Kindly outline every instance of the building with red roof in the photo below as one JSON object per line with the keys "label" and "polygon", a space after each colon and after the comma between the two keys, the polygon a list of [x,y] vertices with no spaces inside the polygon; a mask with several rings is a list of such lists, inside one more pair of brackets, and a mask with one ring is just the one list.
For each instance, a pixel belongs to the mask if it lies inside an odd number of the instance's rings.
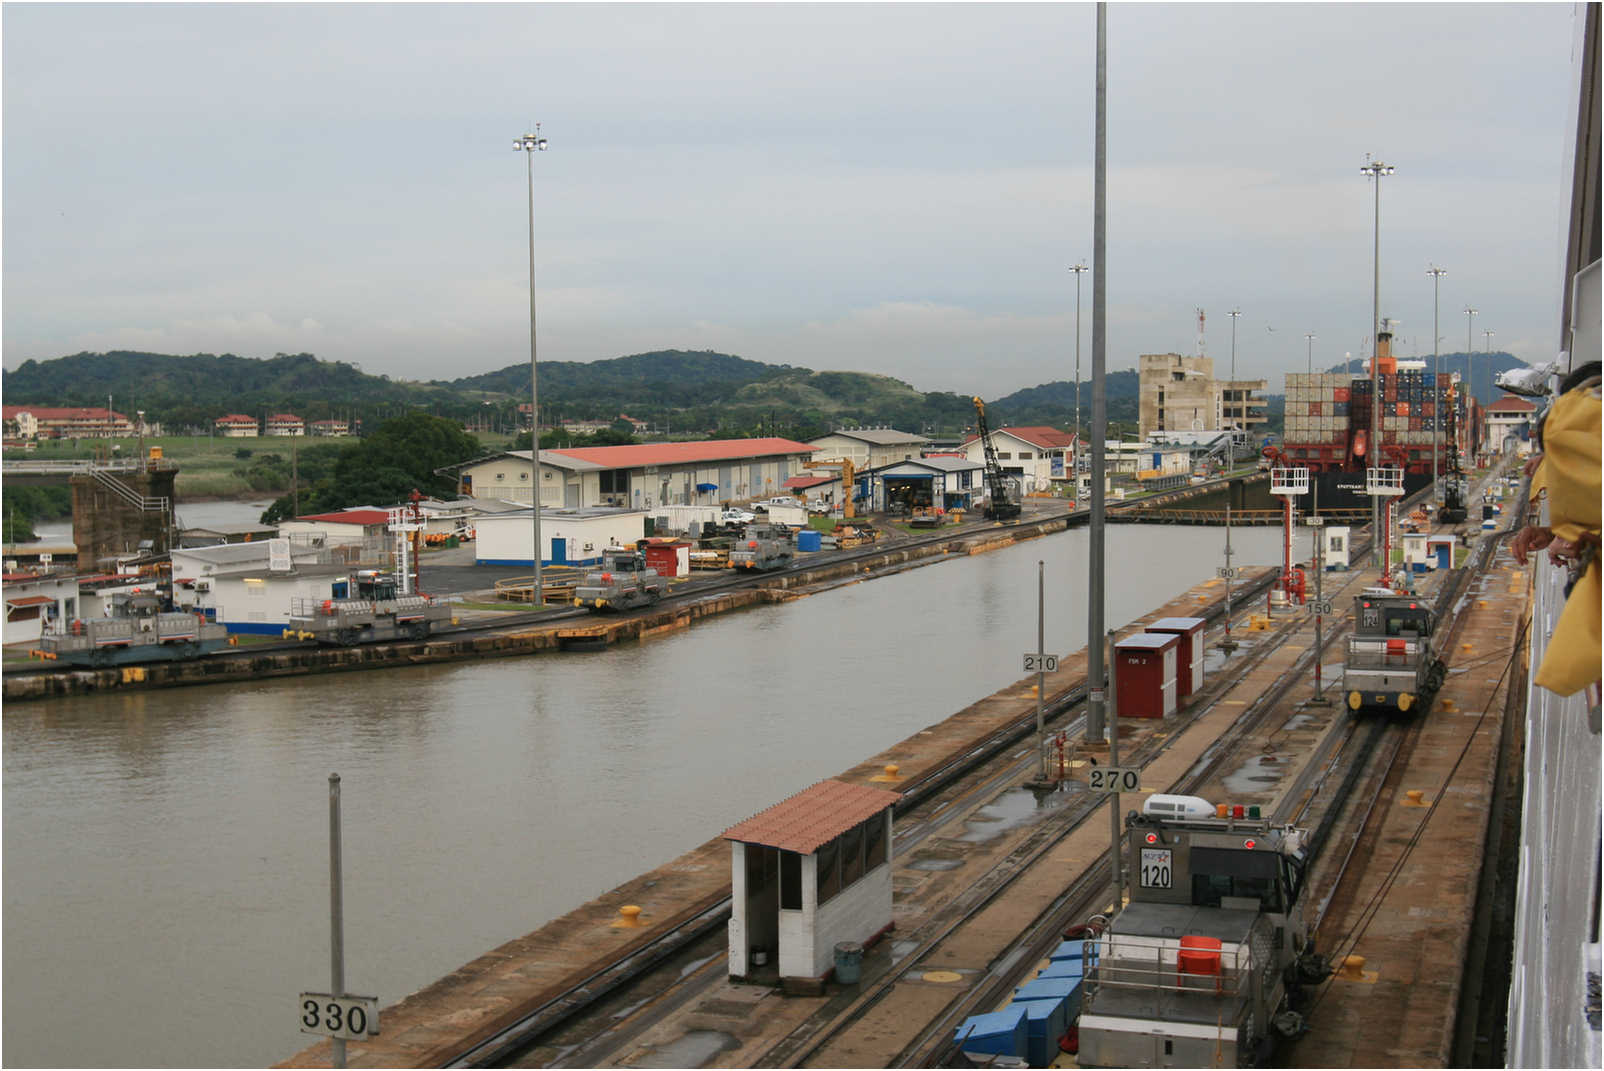
{"label": "building with red roof", "polygon": [[235,413],[226,415],[214,420],[214,427],[218,435],[225,437],[258,437],[260,433],[259,424],[256,418],[248,415]]}
{"label": "building with red roof", "polygon": [[265,423],[265,432],[268,437],[297,437],[306,435],[306,425],[303,419],[293,414],[287,413],[278,413],[267,416]]}
{"label": "building with red roof", "polygon": [[[1067,486],[1074,476],[1074,459],[1078,441],[1076,435],[1048,426],[1010,426],[991,430],[992,444],[1003,472],[1020,480],[1022,492],[1044,491],[1057,486]],[[967,438],[963,445],[964,457],[984,464],[984,448],[977,435]]]}
{"label": "building with red roof", "polygon": [[104,438],[127,437],[135,434],[135,426],[124,414],[104,407],[57,407],[26,405],[7,405],[0,408],[0,417],[3,421],[5,438],[23,439]]}
{"label": "building with red roof", "polygon": [[872,786],[827,779],[727,829],[723,835],[732,845],[732,915],[729,927],[729,974],[737,978],[758,975],[777,968],[780,979],[821,980],[836,966],[835,949],[839,943],[867,944],[891,929],[893,904],[890,871],[892,811],[901,794]]}

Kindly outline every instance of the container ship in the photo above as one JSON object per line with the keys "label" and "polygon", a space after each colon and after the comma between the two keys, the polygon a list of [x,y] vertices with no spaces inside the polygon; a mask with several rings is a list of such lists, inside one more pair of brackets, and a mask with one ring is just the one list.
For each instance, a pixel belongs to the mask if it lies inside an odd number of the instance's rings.
{"label": "container ship", "polygon": [[1310,492],[1297,506],[1307,512],[1367,510],[1372,502],[1366,491],[1366,469],[1373,466],[1401,468],[1406,496],[1414,494],[1433,482],[1434,443],[1442,472],[1459,472],[1459,459],[1476,456],[1475,430],[1480,424],[1477,403],[1467,396],[1456,373],[1438,375],[1426,370],[1427,360],[1399,360],[1391,354],[1391,335],[1379,333],[1377,349],[1381,423],[1378,452],[1373,431],[1372,378],[1366,373],[1289,373],[1286,377],[1286,409],[1283,443],[1263,451],[1274,465],[1310,469]]}

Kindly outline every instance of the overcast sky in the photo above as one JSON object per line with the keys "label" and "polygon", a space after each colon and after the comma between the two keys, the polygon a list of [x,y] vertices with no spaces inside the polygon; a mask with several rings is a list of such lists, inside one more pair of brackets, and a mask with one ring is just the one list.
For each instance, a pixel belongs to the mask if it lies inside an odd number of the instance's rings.
{"label": "overcast sky", "polygon": [[[511,142],[538,120],[551,148],[534,158],[540,359],[585,361],[666,348],[718,350],[765,362],[888,373],[919,387],[992,396],[1075,375],[1075,263],[1092,254],[1095,17],[1092,5],[4,4],[3,364],[111,349],[262,356],[305,351],[399,378],[456,378],[529,360],[526,164]],[[1374,191],[1360,169],[1371,152],[1398,169],[1381,186],[1381,314],[1400,320],[1401,352],[1431,352],[1433,262],[1445,267],[1440,304],[1444,350],[1465,348],[1468,304],[1477,308],[1473,340],[1536,363],[1556,351],[1573,4],[1111,5],[1108,18],[1108,368],[1133,368],[1140,352],[1195,352],[1197,307],[1207,310],[1207,351],[1225,375],[1236,306],[1238,375],[1270,378],[1305,369],[1309,331],[1317,367],[1362,351],[1370,325]],[[1081,286],[1081,375],[1090,378],[1092,273]]]}

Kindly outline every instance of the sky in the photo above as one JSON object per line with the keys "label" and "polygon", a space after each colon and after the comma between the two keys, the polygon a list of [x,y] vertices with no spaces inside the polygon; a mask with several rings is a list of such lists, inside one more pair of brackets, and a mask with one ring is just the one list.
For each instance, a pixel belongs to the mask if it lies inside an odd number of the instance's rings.
{"label": "sky", "polygon": [[[715,350],[769,363],[889,374],[918,388],[995,396],[1076,375],[1091,379],[1093,274],[1068,271],[1093,250],[1095,8],[1089,4],[8,4],[3,5],[3,367],[85,351],[308,353],[400,379],[451,379],[529,361],[529,212],[526,159],[512,144],[537,121],[550,149],[533,157],[538,359],[588,361],[662,349]],[[1133,369],[1141,352],[1197,352],[1197,308],[1206,310],[1205,347],[1222,379],[1231,369],[1234,307],[1236,375],[1282,385],[1282,374],[1365,353],[1371,322],[1377,199],[1366,154],[1396,167],[1380,187],[1380,314],[1395,319],[1398,353],[1431,353],[1434,263],[1446,269],[1437,306],[1444,351],[1492,347],[1538,364],[1557,352],[1575,11],[1567,4],[1123,4],[1108,7],[1106,367]]]}

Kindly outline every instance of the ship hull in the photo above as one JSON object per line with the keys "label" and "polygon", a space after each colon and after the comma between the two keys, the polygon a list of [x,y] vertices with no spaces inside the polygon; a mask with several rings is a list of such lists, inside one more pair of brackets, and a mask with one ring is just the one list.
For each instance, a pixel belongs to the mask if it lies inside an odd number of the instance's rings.
{"label": "ship hull", "polygon": [[[1330,471],[1311,474],[1309,494],[1300,497],[1297,506],[1301,511],[1321,513],[1370,509],[1372,499],[1365,493],[1366,473],[1363,469],[1354,471]],[[1431,474],[1404,471],[1404,497],[1410,497],[1432,484]]]}

